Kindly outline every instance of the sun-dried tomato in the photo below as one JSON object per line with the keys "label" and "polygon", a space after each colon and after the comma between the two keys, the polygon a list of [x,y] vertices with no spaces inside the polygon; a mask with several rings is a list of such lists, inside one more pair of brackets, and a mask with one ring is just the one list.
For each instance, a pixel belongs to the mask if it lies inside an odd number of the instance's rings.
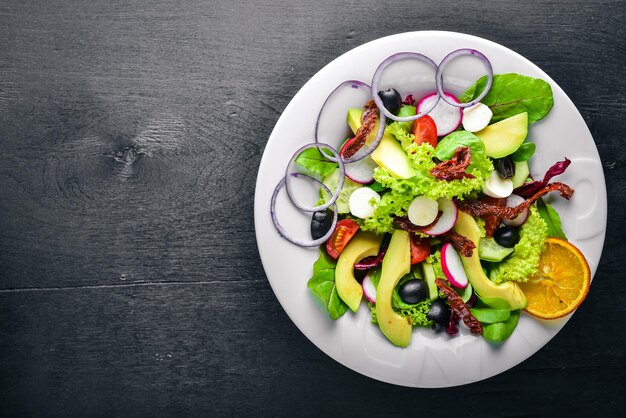
{"label": "sun-dried tomato", "polygon": [[461,201],[456,199],[456,203],[459,209],[475,217],[482,217],[486,215],[494,215],[504,219],[512,219],[519,215],[522,211],[532,205],[536,200],[553,191],[559,191],[560,195],[566,199],[570,199],[574,191],[571,187],[559,182],[555,182],[547,185],[530,197],[516,207],[500,207],[484,201],[477,201],[468,199]]}
{"label": "sun-dried tomato", "polygon": [[472,334],[482,334],[483,331],[482,324],[475,318],[461,298],[452,287],[449,286],[445,280],[439,278],[434,281],[438,287],[444,294],[447,298],[452,311],[461,318]]}
{"label": "sun-dried tomato", "polygon": [[[485,215],[481,217],[485,222],[485,229],[487,237],[492,237],[493,233],[498,227],[500,223],[500,218],[496,215]],[[506,206],[506,198],[496,198],[488,196],[484,196],[481,200],[495,205],[501,207]]]}
{"label": "sun-dried tomato", "polygon": [[430,174],[439,180],[446,181],[456,180],[466,178],[474,178],[475,176],[465,171],[471,162],[471,155],[470,148],[466,146],[462,146],[457,148],[453,156],[450,160],[444,161],[438,164],[430,170]]}
{"label": "sun-dried tomato", "polygon": [[466,237],[454,231],[450,231],[437,237],[444,242],[448,242],[459,252],[466,257],[472,257],[473,251],[476,247],[475,243]]}
{"label": "sun-dried tomato", "polygon": [[419,232],[424,233],[431,228],[436,224],[443,213],[442,211],[438,211],[437,215],[434,221],[427,225],[423,226],[419,226],[412,223],[406,216],[402,217],[398,217],[394,218],[393,223],[397,228],[405,230],[411,232]]}
{"label": "sun-dried tomato", "polygon": [[370,100],[364,107],[364,111],[361,117],[362,126],[357,131],[354,138],[346,147],[342,154],[343,158],[350,158],[363,147],[369,134],[371,133],[375,126],[378,116],[378,109],[374,101]]}

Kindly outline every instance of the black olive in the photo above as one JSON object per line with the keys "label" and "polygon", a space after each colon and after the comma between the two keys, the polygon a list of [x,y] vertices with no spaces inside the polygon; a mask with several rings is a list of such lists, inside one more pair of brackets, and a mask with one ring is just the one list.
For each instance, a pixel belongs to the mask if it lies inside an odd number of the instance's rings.
{"label": "black olive", "polygon": [[432,304],[427,315],[428,319],[434,322],[433,326],[433,330],[438,332],[447,327],[450,321],[451,312],[449,307],[446,303],[441,300],[435,300]]}
{"label": "black olive", "polygon": [[400,94],[396,89],[390,88],[390,89],[379,91],[378,94],[382,101],[384,106],[389,112],[393,114],[397,114],[400,109],[402,105],[402,98]]}
{"label": "black olive", "polygon": [[506,179],[511,178],[515,175],[515,166],[513,160],[509,155],[505,157],[496,159],[493,162],[494,166],[501,177]]}
{"label": "black olive", "polygon": [[314,240],[323,237],[329,230],[332,224],[333,216],[333,212],[328,210],[323,211],[319,211],[313,213],[310,227],[311,235]]}
{"label": "black olive", "polygon": [[398,291],[399,295],[403,302],[410,304],[416,304],[425,299],[428,298],[428,288],[426,284],[423,280],[416,279],[412,279],[405,282],[399,287]]}
{"label": "black olive", "polygon": [[512,248],[519,242],[520,238],[519,229],[509,226],[502,226],[494,231],[493,237],[497,244],[503,247]]}

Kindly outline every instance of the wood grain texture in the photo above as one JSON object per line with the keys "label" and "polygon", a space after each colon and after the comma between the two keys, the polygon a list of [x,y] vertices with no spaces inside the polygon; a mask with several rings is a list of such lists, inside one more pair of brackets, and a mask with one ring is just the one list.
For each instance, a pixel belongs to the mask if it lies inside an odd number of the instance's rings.
{"label": "wood grain texture", "polygon": [[[397,416],[434,409],[431,415],[461,413],[467,416],[614,415],[626,406],[623,394],[626,337],[621,324],[626,303],[625,269],[626,163],[622,140],[626,134],[626,77],[626,5],[621,1],[358,1],[345,2],[265,1],[15,1],[0,2],[0,361],[0,410],[8,416],[221,416],[244,415],[278,416],[363,415]],[[426,29],[453,30],[485,37],[523,54],[553,77],[577,105],[595,138],[605,169],[609,199],[609,225],[605,251],[587,301],[554,340],[524,363],[492,379],[456,389],[414,390],[378,383],[340,366],[313,346],[289,320],[268,286],[256,248],[253,219],[254,184],[263,149],[277,118],[299,88],[330,60],[362,43],[393,33]]]}

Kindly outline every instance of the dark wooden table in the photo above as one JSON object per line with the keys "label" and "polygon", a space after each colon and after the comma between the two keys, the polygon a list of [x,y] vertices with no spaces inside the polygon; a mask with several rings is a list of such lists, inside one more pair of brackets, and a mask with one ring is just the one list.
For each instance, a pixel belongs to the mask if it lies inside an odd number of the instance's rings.
{"label": "dark wooden table", "polygon": [[[624,409],[626,272],[623,266],[626,206],[626,98],[626,6],[623,1],[371,1],[345,3],[294,1],[49,1],[4,0],[0,4],[0,412],[4,416],[333,416],[390,415],[525,416],[533,415],[614,416]],[[301,86],[330,60],[360,44],[385,35],[421,29],[453,30],[481,36],[514,49],[540,66],[560,84],[581,111],[595,139],[603,161],[609,196],[609,222],[604,254],[587,301],[558,336],[531,358],[505,373],[477,384],[445,390],[418,390],[387,385],[362,376],[333,361],[308,341],[288,318],[271,291],[259,259],[253,225],[254,185],[264,145],[282,110]]]}

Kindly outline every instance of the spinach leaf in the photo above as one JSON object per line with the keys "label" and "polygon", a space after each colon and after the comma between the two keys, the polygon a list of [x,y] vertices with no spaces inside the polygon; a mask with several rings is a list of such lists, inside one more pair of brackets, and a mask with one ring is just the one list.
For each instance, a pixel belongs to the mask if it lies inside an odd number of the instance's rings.
{"label": "spinach leaf", "polygon": [[472,133],[467,131],[456,131],[443,138],[437,145],[435,151],[435,155],[439,160],[443,161],[451,159],[459,146],[468,146],[470,149],[473,157],[475,152],[483,154],[485,149],[482,140]]}
{"label": "spinach leaf", "polygon": [[548,230],[548,236],[568,240],[562,229],[562,225],[559,214],[556,211],[552,206],[544,202],[543,199],[537,199],[537,207],[539,215],[543,219],[547,226]]}
{"label": "spinach leaf", "polygon": [[342,316],[347,310],[349,306],[342,301],[337,292],[335,284],[335,274],[336,262],[324,251],[320,249],[320,256],[313,266],[313,275],[308,282],[307,285],[320,300],[324,305],[328,312],[331,318],[335,320]]}
{"label": "spinach leaf", "polygon": [[[547,115],[553,106],[553,97],[551,87],[546,81],[514,73],[494,75],[492,87],[481,102],[490,107],[493,113],[491,124],[520,113],[527,112],[529,124],[539,121]],[[466,103],[476,98],[485,89],[487,77],[483,76],[467,89],[459,98],[460,103]]]}
{"label": "spinach leaf", "polygon": [[533,155],[536,149],[536,144],[529,142],[524,142],[511,156],[512,160],[516,162],[520,162],[529,160]]}
{"label": "spinach leaf", "polygon": [[377,181],[376,181],[371,184],[366,187],[368,187],[372,189],[373,191],[380,192],[384,191],[387,188]]}
{"label": "spinach leaf", "polygon": [[501,342],[509,338],[515,329],[517,325],[520,313],[519,309],[514,311],[512,311],[510,317],[506,321],[489,324],[483,327],[483,336],[487,341],[494,342]]}
{"label": "spinach leaf", "polygon": [[476,319],[482,323],[487,324],[491,324],[506,321],[510,317],[511,311],[507,309],[503,310],[496,309],[482,308],[470,308],[471,312]]}
{"label": "spinach leaf", "polygon": [[[416,107],[409,105],[403,105],[399,110],[397,116],[402,117],[412,116],[416,115]],[[410,121],[408,122],[397,122],[400,127],[407,133],[411,133],[413,127],[414,121]]]}
{"label": "spinach leaf", "polygon": [[323,157],[319,150],[316,148],[309,148],[305,150],[296,158],[295,163],[306,169],[318,174],[322,176],[326,176],[331,173],[337,168],[338,164],[330,161]]}

